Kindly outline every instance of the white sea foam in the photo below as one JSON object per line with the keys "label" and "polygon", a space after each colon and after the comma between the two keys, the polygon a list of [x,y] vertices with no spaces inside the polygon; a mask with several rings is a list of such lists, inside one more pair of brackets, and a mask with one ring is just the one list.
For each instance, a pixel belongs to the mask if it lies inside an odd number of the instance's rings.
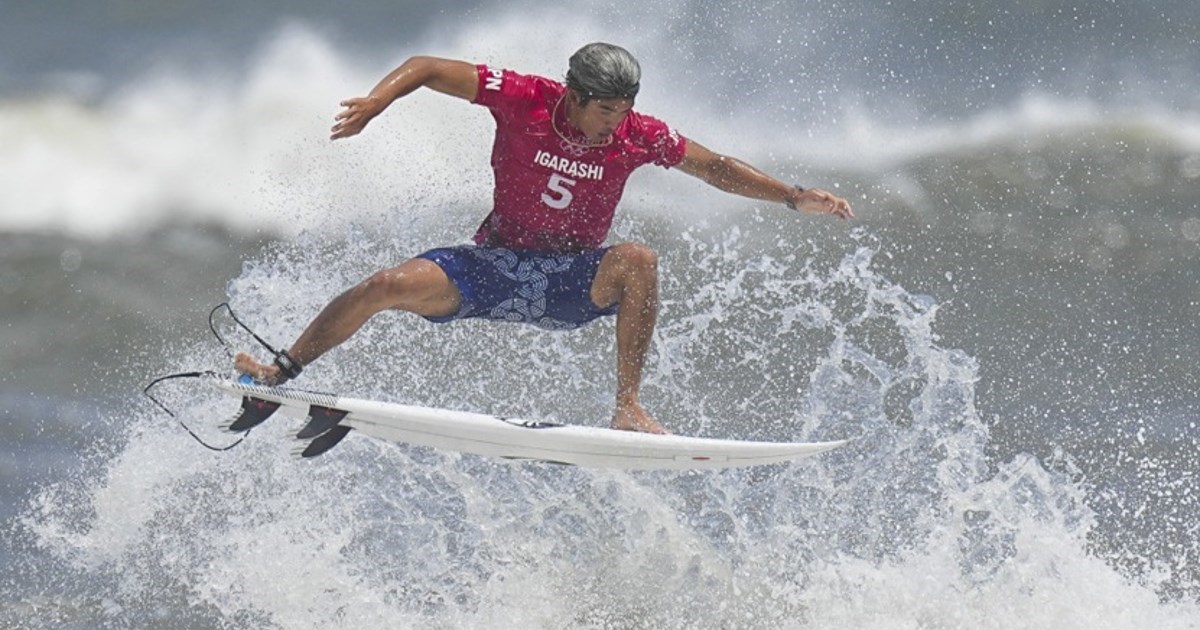
{"label": "white sea foam", "polygon": [[[99,583],[116,582],[113,600],[93,618],[152,619],[158,592],[169,586],[224,623],[287,628],[355,627],[788,628],[1054,627],[1067,628],[1193,628],[1196,605],[1159,603],[1156,577],[1128,578],[1088,543],[1097,519],[1068,459],[1044,466],[1028,455],[994,465],[987,461],[988,432],[973,402],[978,367],[968,355],[937,346],[935,301],[890,283],[875,272],[874,250],[864,242],[831,257],[796,254],[792,246],[762,247],[774,227],[765,224],[713,240],[696,231],[664,250],[663,316],[644,396],[678,431],[711,435],[802,439],[853,438],[849,446],[802,464],[705,474],[628,474],[529,464],[517,465],[353,437],[314,462],[289,457],[289,421],[274,417],[228,454],[203,452],[156,413],[135,413],[127,444],[90,478],[67,479],[41,491],[21,521],[42,548]],[[609,412],[611,321],[568,335],[497,325],[434,327],[415,318],[382,318],[307,372],[326,389],[430,405],[493,411],[600,424]],[[343,244],[308,234],[254,265],[230,286],[236,309],[268,339],[286,338],[332,293],[380,260],[337,258]],[[356,249],[386,259],[388,247],[413,248],[445,225],[385,234],[357,233]],[[235,403],[204,391],[190,394],[188,422],[210,436],[217,411]],[[221,358],[209,345],[188,343],[176,353],[183,368]]]}

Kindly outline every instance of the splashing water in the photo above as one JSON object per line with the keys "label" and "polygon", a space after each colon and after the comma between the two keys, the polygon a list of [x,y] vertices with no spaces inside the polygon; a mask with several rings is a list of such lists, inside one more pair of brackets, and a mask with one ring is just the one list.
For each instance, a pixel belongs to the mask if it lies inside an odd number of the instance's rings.
{"label": "splashing water", "polygon": [[[144,407],[133,413],[123,442],[94,455],[88,472],[41,489],[18,521],[15,534],[72,579],[39,587],[61,600],[39,600],[41,620],[183,627],[547,627],[608,628],[1189,627],[1195,606],[1159,603],[1152,584],[1136,584],[1088,551],[1088,536],[1096,521],[1068,458],[1046,469],[1029,455],[994,463],[985,453],[990,433],[974,407],[977,364],[967,353],[938,346],[935,300],[907,292],[874,271],[880,245],[858,230],[848,251],[784,242],[777,222],[757,220],[722,231],[682,227],[669,218],[618,224],[618,236],[662,244],[663,304],[643,399],[676,432],[748,439],[853,439],[847,447],[801,464],[707,473],[626,473],[504,462],[354,437],[313,462],[288,457],[290,422],[274,418],[228,454],[203,451]],[[307,385],[358,396],[588,424],[606,423],[613,389],[612,320],[567,334],[477,321],[437,327],[415,317],[384,314],[306,372]],[[313,232],[274,247],[230,284],[229,293],[240,315],[270,341],[288,341],[333,294],[453,231],[454,216],[329,239]],[[233,407],[215,396],[196,402],[189,415],[209,432]],[[226,359],[198,338],[179,351],[181,369]]]}

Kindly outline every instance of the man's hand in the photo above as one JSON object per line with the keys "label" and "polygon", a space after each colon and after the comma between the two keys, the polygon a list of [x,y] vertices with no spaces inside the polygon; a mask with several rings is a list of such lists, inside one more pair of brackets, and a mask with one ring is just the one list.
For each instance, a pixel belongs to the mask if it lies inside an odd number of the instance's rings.
{"label": "man's hand", "polygon": [[339,104],[345,108],[334,117],[336,122],[331,131],[331,140],[335,140],[354,136],[361,132],[370,121],[388,106],[380,97],[371,96],[347,99]]}
{"label": "man's hand", "polygon": [[340,103],[345,109],[335,117],[336,123],[332,128],[331,141],[359,134],[371,120],[382,112],[393,102],[424,86],[439,92],[471,101],[475,100],[478,90],[478,75],[475,65],[466,62],[418,55],[409,59],[382,79],[366,97],[348,99]]}
{"label": "man's hand", "polygon": [[828,213],[843,219],[855,218],[851,208],[846,200],[820,189],[803,190],[798,187],[791,187],[738,159],[718,154],[704,147],[693,140],[688,139],[684,159],[678,166],[679,170],[694,176],[719,189],[751,198],[785,203],[791,208],[817,213]]}
{"label": "man's hand", "polygon": [[280,369],[274,365],[261,363],[252,356],[244,352],[238,352],[235,357],[235,369],[241,374],[246,374],[258,382],[273,386],[277,386],[288,379],[281,378]]}
{"label": "man's hand", "polygon": [[843,219],[849,219],[855,217],[849,204],[846,200],[822,189],[809,189],[801,190],[796,188],[786,201],[791,208],[814,213],[828,213]]}

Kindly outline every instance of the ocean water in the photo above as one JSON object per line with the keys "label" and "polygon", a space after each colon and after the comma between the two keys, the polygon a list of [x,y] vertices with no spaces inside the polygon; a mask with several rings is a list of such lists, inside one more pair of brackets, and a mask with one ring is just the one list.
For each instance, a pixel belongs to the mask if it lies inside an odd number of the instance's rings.
{"label": "ocean water", "polygon": [[[0,4],[0,526],[0,628],[1200,628],[1200,89],[1200,23],[1190,2],[996,5],[951,0],[923,3],[438,3],[82,3]],[[366,275],[434,245],[465,241],[489,207],[491,118],[481,109],[421,92],[395,105],[360,137],[333,145],[326,138],[340,99],[362,94],[409,54],[440,54],[559,77],[573,49],[593,39],[626,44],[646,70],[638,105],[698,141],[790,180],[832,189],[852,200],[859,218],[845,224],[731,197],[679,174],[647,169],[632,177],[611,239],[644,241],[659,250],[663,303],[644,388],[645,403],[674,432],[746,439],[852,439],[848,447],[798,464],[706,473],[624,473],[504,462],[352,437],[314,462],[290,457],[289,422],[273,419],[227,453],[206,451],[139,393],[152,377],[173,371],[227,367],[228,357],[207,331],[207,310],[225,300],[269,341],[285,346],[331,297]],[[441,326],[387,313],[305,372],[302,385],[364,397],[597,425],[607,422],[614,386],[611,320],[569,334],[476,322]],[[186,423],[214,445],[235,441],[215,426],[234,411],[227,399],[181,390]]]}

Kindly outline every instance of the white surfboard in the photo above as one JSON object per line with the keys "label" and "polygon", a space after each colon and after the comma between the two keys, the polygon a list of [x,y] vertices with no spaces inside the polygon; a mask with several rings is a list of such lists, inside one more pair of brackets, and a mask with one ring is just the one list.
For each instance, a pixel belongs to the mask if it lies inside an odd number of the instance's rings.
{"label": "white surfboard", "polygon": [[288,388],[212,379],[217,388],[243,399],[243,411],[232,423],[232,430],[243,430],[263,421],[276,410],[309,421],[298,436],[306,440],[300,454],[306,458],[321,454],[341,440],[352,429],[378,439],[509,459],[532,460],[599,468],[632,469],[717,469],[770,464],[800,459],[845,445],[845,441],[806,443],[754,442],[669,435],[657,435],[601,428],[558,424],[352,398]]}

